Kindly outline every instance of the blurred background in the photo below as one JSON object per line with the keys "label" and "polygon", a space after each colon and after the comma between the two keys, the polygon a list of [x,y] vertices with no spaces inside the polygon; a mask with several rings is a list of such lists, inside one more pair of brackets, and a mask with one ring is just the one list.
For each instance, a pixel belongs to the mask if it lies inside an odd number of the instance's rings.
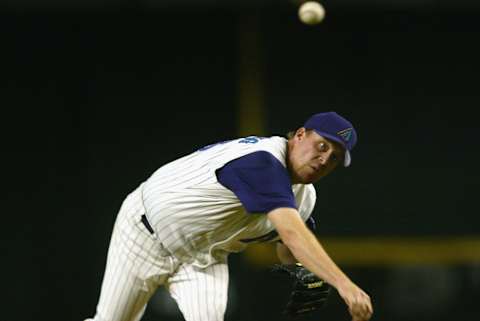
{"label": "blurred background", "polygon": [[[11,321],[44,320],[81,320],[94,314],[102,279],[109,239],[115,216],[123,198],[161,165],[205,145],[243,135],[281,135],[302,125],[311,113],[335,110],[354,122],[359,136],[351,168],[338,170],[317,185],[318,199],[315,211],[319,238],[339,265],[372,296],[375,309],[373,320],[432,321],[479,319],[476,307],[480,298],[480,220],[478,210],[479,179],[478,110],[480,103],[480,3],[473,0],[325,0],[326,20],[314,27],[302,24],[297,17],[299,3],[282,0],[67,0],[1,0],[0,5],[2,138],[5,208],[2,221],[2,319]],[[267,244],[230,257],[231,282],[227,321],[284,320],[281,311],[288,297],[289,285],[267,272],[275,260]],[[179,310],[162,289],[154,296],[143,320],[182,320]],[[348,312],[337,293],[332,293],[328,308],[304,320],[349,320]]]}

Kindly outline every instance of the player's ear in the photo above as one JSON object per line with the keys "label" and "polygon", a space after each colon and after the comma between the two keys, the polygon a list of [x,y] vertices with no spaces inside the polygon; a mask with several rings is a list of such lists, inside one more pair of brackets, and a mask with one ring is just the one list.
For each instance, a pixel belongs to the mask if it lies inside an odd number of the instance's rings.
{"label": "player's ear", "polygon": [[306,134],[306,129],[304,127],[300,127],[295,133],[295,137],[300,140],[303,140],[301,139],[305,138]]}

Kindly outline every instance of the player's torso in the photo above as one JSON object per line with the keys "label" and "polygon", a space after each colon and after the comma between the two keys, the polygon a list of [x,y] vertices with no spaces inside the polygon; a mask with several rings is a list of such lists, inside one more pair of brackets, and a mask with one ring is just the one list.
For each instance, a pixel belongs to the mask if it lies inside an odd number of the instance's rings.
{"label": "player's torso", "polygon": [[[240,252],[248,243],[270,240],[274,229],[265,214],[257,214],[247,213],[236,196],[218,182],[215,172],[230,161],[256,151],[268,151],[285,166],[286,148],[286,139],[279,137],[262,138],[248,137],[205,147],[191,154],[165,165],[155,172],[142,186],[143,201],[150,222],[164,246],[178,257],[198,261],[198,265],[205,265],[221,252]],[[315,202],[315,191],[312,185],[295,185],[293,189],[299,210],[304,220],[308,218]]]}

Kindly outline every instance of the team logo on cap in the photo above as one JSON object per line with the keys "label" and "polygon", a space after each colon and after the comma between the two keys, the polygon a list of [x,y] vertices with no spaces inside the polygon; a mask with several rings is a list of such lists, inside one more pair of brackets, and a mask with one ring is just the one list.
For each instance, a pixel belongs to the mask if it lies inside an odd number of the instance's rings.
{"label": "team logo on cap", "polygon": [[337,132],[338,135],[342,137],[344,141],[348,142],[351,139],[353,128],[348,128],[341,131]]}

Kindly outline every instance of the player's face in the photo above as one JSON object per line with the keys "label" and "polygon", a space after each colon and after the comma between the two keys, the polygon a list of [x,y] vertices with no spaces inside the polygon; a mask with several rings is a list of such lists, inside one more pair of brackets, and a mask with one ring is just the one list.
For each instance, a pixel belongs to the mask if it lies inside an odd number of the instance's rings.
{"label": "player's face", "polygon": [[299,128],[292,139],[291,146],[289,150],[288,164],[293,183],[300,183],[307,184],[316,182],[321,178],[327,175],[340,164],[343,164],[343,159],[345,151],[341,145],[325,138],[321,136],[312,130],[305,131],[305,128]]}

